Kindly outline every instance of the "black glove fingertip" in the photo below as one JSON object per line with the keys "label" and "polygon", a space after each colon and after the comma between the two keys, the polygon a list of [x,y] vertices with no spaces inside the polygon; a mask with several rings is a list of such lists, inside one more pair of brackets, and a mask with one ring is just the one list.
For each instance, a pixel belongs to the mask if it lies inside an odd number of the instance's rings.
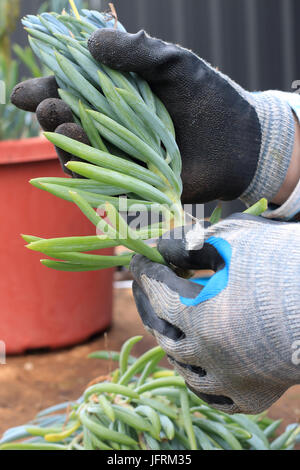
{"label": "black glove fingertip", "polygon": [[41,126],[45,131],[49,132],[53,132],[61,125],[67,123],[72,123],[74,120],[73,115],[71,109],[63,100],[56,98],[47,98],[38,105],[36,112],[37,118]]}
{"label": "black glove fingertip", "polygon": [[[72,122],[68,122],[60,125],[56,128],[55,132],[57,133],[78,141],[87,145],[91,145],[87,135],[82,127],[77,124]],[[79,178],[83,178],[83,177],[72,172],[65,167],[65,164],[69,161],[81,161],[79,158],[55,146],[63,171],[68,175]]]}
{"label": "black glove fingertip", "polygon": [[[202,248],[195,250],[188,250],[187,248],[188,244],[186,238],[186,234],[181,226],[169,233],[168,238],[162,238],[158,240],[157,248],[168,264],[185,270],[209,270],[218,271],[224,267],[224,261],[216,249],[216,248],[208,243],[204,243]],[[183,238],[180,238],[181,234]]]}
{"label": "black glove fingertip", "polygon": [[16,85],[13,90],[11,96],[11,102],[18,108],[26,111],[35,112],[39,104],[43,101],[48,98],[59,98],[58,92],[58,88],[56,80],[54,76],[48,76],[50,77],[35,78],[24,81]]}

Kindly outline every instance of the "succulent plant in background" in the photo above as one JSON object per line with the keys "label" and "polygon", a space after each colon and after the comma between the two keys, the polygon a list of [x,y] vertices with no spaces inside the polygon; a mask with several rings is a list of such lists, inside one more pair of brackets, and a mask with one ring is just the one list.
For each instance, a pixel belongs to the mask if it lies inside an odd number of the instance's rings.
{"label": "succulent plant in background", "polygon": [[[68,11],[70,9],[70,5],[68,0],[45,0],[41,5],[38,12],[40,14],[48,11],[60,13],[64,10]],[[89,3],[88,1],[80,0],[75,0],[75,5],[78,9],[87,8]]]}
{"label": "succulent plant in background", "polygon": [[[0,141],[2,140],[26,138],[38,136],[40,132],[40,128],[36,119],[31,113],[20,110],[11,104],[9,100],[12,90],[20,80],[19,71],[19,63],[15,60],[11,60],[8,64],[5,57],[0,51],[0,80],[5,83],[6,104],[0,104]],[[32,53],[29,49],[23,51],[23,58],[35,64],[33,60]]]}
{"label": "succulent plant in background", "polygon": [[13,2],[10,0],[2,0],[1,5],[0,28],[0,48],[1,52],[7,64],[11,59],[11,46],[10,37],[11,33],[15,30],[16,24],[19,18],[20,10],[20,0],[16,0]]}
{"label": "succulent plant in background", "polygon": [[[10,38],[16,27],[20,14],[20,0],[1,0],[0,31],[0,81],[5,82],[5,104],[0,104],[0,140],[16,139],[34,137],[40,135],[40,127],[34,115],[31,113],[18,109],[10,103],[10,96],[13,89],[19,82],[25,78],[20,76],[20,66],[22,62],[28,70],[28,77],[39,77],[44,74],[49,73],[46,69],[39,66],[30,47],[23,48],[17,44],[12,45]],[[41,5],[39,12],[47,10],[57,12],[61,12],[69,6],[68,0],[49,0]],[[88,3],[80,0],[76,0],[76,4],[80,8]],[[14,52],[18,60],[12,59],[12,51]]]}
{"label": "succulent plant in background", "polygon": [[[20,81],[19,66],[18,62],[12,59],[12,48],[10,39],[10,35],[14,30],[19,17],[20,9],[20,4],[19,0],[12,2],[8,0],[2,0],[1,4],[0,27],[0,81],[5,82],[5,100],[6,104],[0,104],[0,140],[15,139],[37,136],[40,132],[38,124],[33,115],[16,108],[10,103],[9,98],[12,90],[16,84]],[[28,48],[24,50],[15,45],[15,52],[29,68],[31,73],[35,76],[40,76],[40,71],[37,65],[31,50]]]}
{"label": "succulent plant in background", "polygon": [[166,353],[159,347],[155,347],[137,358],[131,355],[132,347],[143,337],[137,336],[126,341],[120,352],[99,351],[91,354],[92,358],[119,362],[118,368],[89,384],[80,398],[73,402],[62,403],[42,411],[38,415],[32,422],[6,431],[0,441],[0,450],[183,450],[292,450],[300,433],[300,425],[291,423],[281,435],[276,432],[282,420],[272,420],[264,413],[254,416],[239,414],[231,416],[210,407],[187,388],[183,379],[170,369],[159,367],[159,363]]}

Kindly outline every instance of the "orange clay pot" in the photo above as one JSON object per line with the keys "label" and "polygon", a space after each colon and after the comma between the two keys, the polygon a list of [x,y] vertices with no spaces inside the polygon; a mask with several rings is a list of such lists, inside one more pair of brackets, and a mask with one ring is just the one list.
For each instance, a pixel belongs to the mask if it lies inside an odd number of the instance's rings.
{"label": "orange clay pot", "polygon": [[[56,348],[81,342],[97,332],[101,332],[110,325],[112,317],[112,291],[113,269],[90,272],[74,273],[55,271],[42,266],[39,261],[42,255],[26,249],[20,233],[30,234],[47,238],[64,236],[91,235],[95,234],[94,227],[73,204],[54,197],[48,193],[33,187],[27,182],[32,178],[46,176],[65,176],[61,169],[53,145],[42,137],[22,140],[0,142],[0,206],[1,210],[0,255],[1,270],[0,279],[0,340],[5,342],[7,354],[20,353],[29,349],[42,348]],[[112,254],[113,250],[107,249],[100,252],[104,254]]]}

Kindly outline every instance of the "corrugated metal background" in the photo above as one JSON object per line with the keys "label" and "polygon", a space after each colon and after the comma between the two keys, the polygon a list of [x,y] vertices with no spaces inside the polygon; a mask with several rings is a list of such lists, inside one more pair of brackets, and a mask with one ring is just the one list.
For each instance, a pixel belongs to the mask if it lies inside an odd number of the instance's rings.
{"label": "corrugated metal background", "polygon": [[[130,0],[113,0],[120,19],[129,32],[134,32],[143,28],[152,35],[168,41],[178,43],[192,50],[226,73],[243,86],[251,90],[258,90],[274,88],[290,91],[292,82],[300,78],[300,56],[297,52],[297,45],[300,41],[300,30],[297,19],[300,18],[300,0]],[[22,13],[34,13],[42,2],[38,0],[22,0]],[[90,7],[102,10],[108,9],[108,0],[89,0]],[[13,38],[23,44],[27,39],[20,27]],[[226,213],[241,207],[235,204],[226,204]]]}

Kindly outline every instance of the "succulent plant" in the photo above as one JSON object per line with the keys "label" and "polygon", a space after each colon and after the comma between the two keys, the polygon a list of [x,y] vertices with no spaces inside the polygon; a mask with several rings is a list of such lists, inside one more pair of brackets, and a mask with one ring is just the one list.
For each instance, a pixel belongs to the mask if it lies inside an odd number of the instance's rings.
{"label": "succulent plant", "polygon": [[[82,126],[89,141],[89,145],[55,132],[46,132],[45,136],[57,147],[63,150],[70,158],[74,156],[82,161],[69,161],[65,167],[80,178],[38,178],[30,182],[37,187],[76,204],[102,235],[47,240],[25,235],[24,239],[29,243],[28,248],[52,256],[55,260],[41,260],[46,267],[69,271],[87,271],[128,264],[133,253],[137,252],[156,262],[165,263],[158,251],[145,243],[145,239],[159,237],[166,228],[160,223],[152,224],[138,231],[131,229],[118,211],[127,213],[133,210],[161,213],[170,226],[184,224],[184,212],[180,200],[182,188],[181,174],[181,159],[171,118],[163,104],[152,92],[148,84],[135,74],[121,73],[95,61],[87,46],[87,40],[97,28],[116,27],[123,30],[123,26],[110,15],[84,9],[79,12],[76,8],[73,13],[60,15],[53,13],[45,13],[37,17],[29,16],[24,18],[23,23],[29,35],[29,42],[36,55],[54,74],[59,87],[58,92],[61,98],[72,111],[74,121]],[[110,257],[84,252],[118,245],[122,245],[133,252],[128,254]],[[108,219],[94,210],[100,206]],[[126,205],[120,196],[125,194],[127,198]],[[265,210],[265,201],[261,204]]]}
{"label": "succulent plant", "polygon": [[100,382],[96,380],[86,388],[83,394],[77,401],[59,404],[40,412],[32,422],[6,431],[0,441],[0,450],[149,450],[287,450],[292,450],[300,433],[300,427],[297,423],[289,425],[283,433],[276,437],[276,432],[282,420],[272,420],[264,413],[254,416],[239,414],[231,416],[210,407],[187,388],[183,379],[170,369],[159,367],[159,363],[165,354],[160,347],[155,347],[137,358],[131,355],[132,347],[143,338],[136,335],[125,342],[120,352],[99,351],[90,354],[90,358],[103,359],[119,362],[118,367]]}

